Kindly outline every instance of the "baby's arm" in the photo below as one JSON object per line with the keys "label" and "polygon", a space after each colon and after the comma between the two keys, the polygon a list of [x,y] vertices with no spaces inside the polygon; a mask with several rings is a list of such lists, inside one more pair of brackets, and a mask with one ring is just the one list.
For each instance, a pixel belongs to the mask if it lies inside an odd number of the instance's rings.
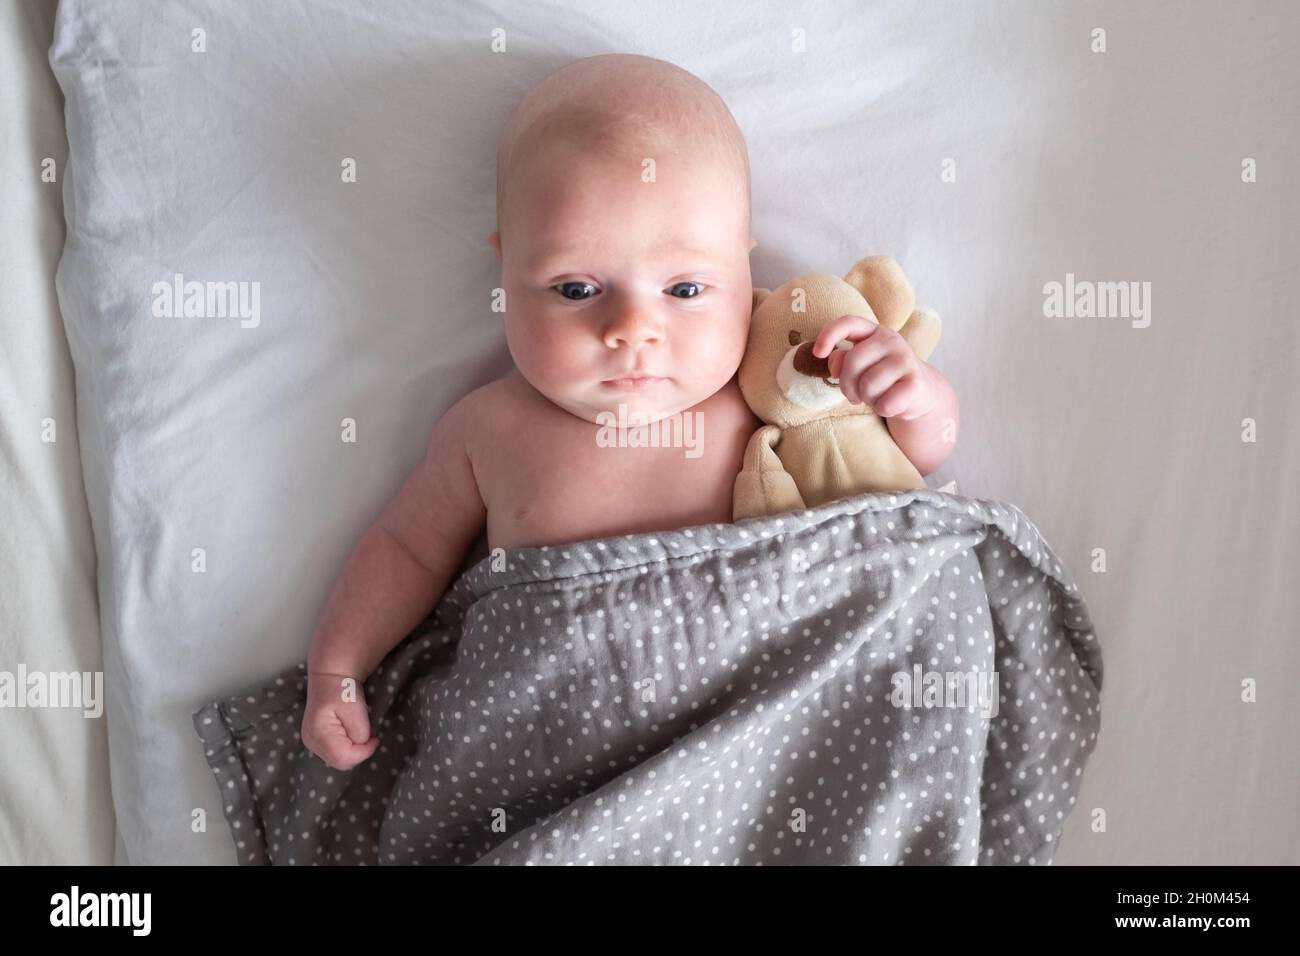
{"label": "baby's arm", "polygon": [[434,607],[485,524],[486,514],[466,449],[475,414],[469,397],[454,405],[432,430],[424,458],[354,548],[332,590],[312,641],[308,659],[308,701],[302,732],[304,743],[331,766],[346,770],[370,756],[379,743],[371,732],[361,686],[380,662]]}
{"label": "baby's arm", "polygon": [[[955,446],[960,417],[958,399],[951,385],[938,369],[919,359],[918,377],[929,380],[934,403],[926,411],[909,418],[901,415],[886,418],[886,424],[895,442],[922,475],[928,475],[940,468],[948,458]],[[928,403],[922,396],[916,407],[925,407]],[[918,395],[924,396],[927,390],[922,386],[918,388]]]}

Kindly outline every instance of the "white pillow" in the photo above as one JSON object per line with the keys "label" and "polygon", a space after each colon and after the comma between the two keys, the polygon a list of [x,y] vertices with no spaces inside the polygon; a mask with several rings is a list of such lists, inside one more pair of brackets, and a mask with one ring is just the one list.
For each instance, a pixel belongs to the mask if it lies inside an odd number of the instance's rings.
{"label": "white pillow", "polygon": [[[499,273],[485,238],[494,226],[492,138],[519,85],[543,66],[489,56],[470,11],[413,4],[379,15],[351,3],[145,5],[69,0],[61,4],[51,61],[65,93],[71,156],[64,183],[69,231],[57,285],[76,368],[86,484],[97,542],[114,803],[129,862],[234,862],[233,845],[189,715],[199,705],[304,657],[314,622],[349,548],[421,455],[432,423],[457,397],[511,367],[489,295]],[[165,294],[177,277],[205,285],[198,318]],[[193,832],[194,810],[206,810],[206,832]],[[356,182],[343,182],[344,160],[355,160]],[[199,28],[207,52],[192,51]]]}

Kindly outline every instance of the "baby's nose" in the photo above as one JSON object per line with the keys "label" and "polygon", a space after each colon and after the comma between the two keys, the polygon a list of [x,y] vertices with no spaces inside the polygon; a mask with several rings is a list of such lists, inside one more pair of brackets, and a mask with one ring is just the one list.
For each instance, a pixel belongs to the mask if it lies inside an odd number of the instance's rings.
{"label": "baby's nose", "polygon": [[663,332],[656,324],[648,321],[633,318],[621,321],[606,329],[605,342],[609,348],[616,348],[623,345],[634,347],[651,346],[661,344],[663,339]]}

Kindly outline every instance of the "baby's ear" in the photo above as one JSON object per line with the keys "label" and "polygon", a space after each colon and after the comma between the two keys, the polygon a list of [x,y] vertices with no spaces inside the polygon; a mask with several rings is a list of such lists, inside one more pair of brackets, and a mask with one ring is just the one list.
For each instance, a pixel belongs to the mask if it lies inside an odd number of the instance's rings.
{"label": "baby's ear", "polygon": [[760,304],[771,294],[771,290],[764,288],[753,288],[751,312],[757,309]]}

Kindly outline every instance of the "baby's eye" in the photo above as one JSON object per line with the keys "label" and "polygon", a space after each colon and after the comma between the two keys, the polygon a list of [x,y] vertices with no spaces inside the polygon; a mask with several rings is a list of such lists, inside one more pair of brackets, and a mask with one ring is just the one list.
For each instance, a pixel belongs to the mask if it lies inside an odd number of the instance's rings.
{"label": "baby's eye", "polygon": [[[698,296],[705,288],[701,283],[687,281],[683,282],[675,283],[668,291],[670,295],[681,298],[690,298]],[[680,295],[678,290],[681,290]]]}
{"label": "baby's eye", "polygon": [[580,301],[590,297],[596,293],[596,288],[590,283],[575,281],[561,283],[553,287],[565,298],[575,301]]}

